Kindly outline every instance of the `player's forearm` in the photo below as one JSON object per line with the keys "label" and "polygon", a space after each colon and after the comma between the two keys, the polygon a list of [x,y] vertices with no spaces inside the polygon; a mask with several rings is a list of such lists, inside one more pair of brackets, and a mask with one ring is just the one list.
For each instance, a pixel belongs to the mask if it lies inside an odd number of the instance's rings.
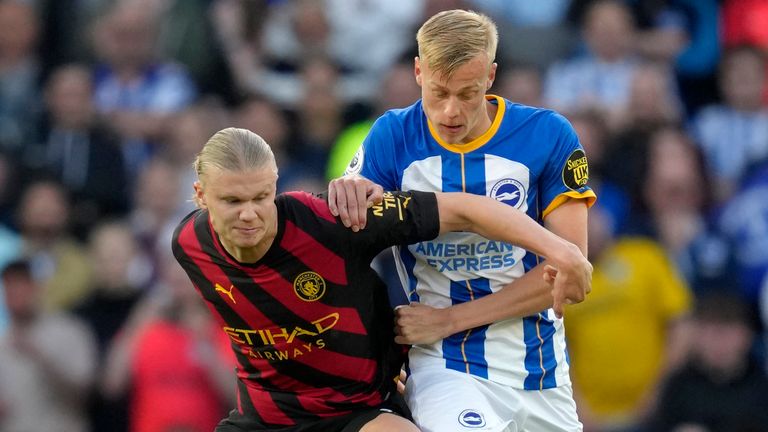
{"label": "player's forearm", "polygon": [[514,208],[485,197],[468,194],[444,194],[438,193],[437,196],[441,222],[441,233],[451,231],[471,231],[490,239],[511,243],[539,255],[548,257],[556,262],[566,261],[572,259],[574,245],[549,231],[524,213]]}
{"label": "player's forearm", "polygon": [[551,291],[552,287],[542,279],[543,264],[540,264],[515,281],[505,286],[497,292],[476,300],[451,306],[446,311],[452,334],[458,332],[504,320],[529,316],[550,308],[553,302]]}

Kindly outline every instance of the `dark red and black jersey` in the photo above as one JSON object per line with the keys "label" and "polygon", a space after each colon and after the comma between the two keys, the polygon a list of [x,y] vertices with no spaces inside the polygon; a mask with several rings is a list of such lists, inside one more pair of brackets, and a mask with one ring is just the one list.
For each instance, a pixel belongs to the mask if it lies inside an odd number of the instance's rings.
{"label": "dark red and black jersey", "polygon": [[410,191],[387,193],[382,204],[369,209],[366,229],[354,234],[330,214],[326,200],[302,192],[293,192],[277,196],[278,232],[271,247],[262,259],[252,264],[239,263],[225,251],[210,223],[207,210],[197,210],[185,218],[175,231],[172,245],[174,254],[231,339],[238,362],[238,411],[253,422],[254,427],[286,426],[349,413],[381,404],[395,388],[393,380],[404,358],[402,348],[394,343],[392,314],[384,284],[369,265],[374,256],[389,246],[432,239],[438,235],[439,221],[435,194]]}

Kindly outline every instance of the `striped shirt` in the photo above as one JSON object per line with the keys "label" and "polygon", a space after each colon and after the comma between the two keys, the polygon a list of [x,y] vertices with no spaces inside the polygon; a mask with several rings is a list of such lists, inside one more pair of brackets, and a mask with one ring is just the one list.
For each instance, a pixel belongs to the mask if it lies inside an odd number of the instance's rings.
{"label": "striped shirt", "polygon": [[175,231],[172,248],[175,256],[230,338],[237,358],[238,413],[248,421],[244,425],[248,430],[302,424],[380,405],[394,389],[394,380],[404,360],[403,349],[394,343],[393,318],[384,285],[370,266],[373,257],[388,246],[434,238],[439,232],[436,197],[430,193],[387,193],[382,204],[369,210],[368,223],[363,231],[353,233],[332,216],[325,201],[307,193],[292,192],[277,196],[278,232],[270,248],[258,262],[250,264],[239,263],[225,251],[212,227],[206,210],[197,210],[185,218]]}
{"label": "striped shirt", "polygon": [[[420,101],[405,109],[389,111],[379,118],[350,165],[349,171],[356,171],[387,189],[464,192],[490,197],[519,209],[538,221],[569,198],[594,200],[595,195],[586,184],[588,175],[586,157],[570,124],[561,116],[551,111],[514,104],[500,97],[488,95],[488,99],[499,106],[490,130],[474,141],[459,146],[443,142],[434,132],[425,115]],[[409,353],[409,367],[437,365],[522,389],[552,388],[569,383],[567,359],[563,323],[550,309],[522,319],[510,319],[455,334],[435,344],[414,346]],[[434,240],[399,248],[395,256],[401,280],[411,300],[441,308],[477,299],[497,291],[538,264],[538,257],[514,245],[486,239],[474,233],[458,232],[444,234]]]}

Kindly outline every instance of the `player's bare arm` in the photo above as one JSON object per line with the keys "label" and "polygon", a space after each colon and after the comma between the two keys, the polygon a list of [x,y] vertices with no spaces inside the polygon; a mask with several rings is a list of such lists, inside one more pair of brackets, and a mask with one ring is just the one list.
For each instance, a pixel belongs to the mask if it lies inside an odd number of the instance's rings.
{"label": "player's bare arm", "polygon": [[[498,208],[505,213],[501,218],[494,208],[486,210],[464,201],[458,206],[469,211],[480,209],[482,219],[492,219],[501,224],[511,223],[525,233],[509,232],[512,236],[521,235],[512,242],[547,258],[544,262],[492,295],[444,309],[439,309],[417,303],[396,309],[396,330],[398,343],[422,344],[434,342],[457,332],[506,319],[530,315],[552,306],[556,298],[555,310],[561,317],[564,305],[582,301],[591,289],[591,267],[584,256],[586,249],[586,228],[582,231],[578,226],[586,226],[586,206],[583,202],[574,200],[564,204],[550,214],[546,222],[548,228],[570,241],[561,239],[520,212],[506,216],[511,208]],[[548,246],[556,249],[549,253],[527,243],[527,235],[538,238],[555,238],[566,243],[566,247]],[[557,254],[567,253],[574,264],[580,261],[589,267],[571,267],[577,270],[566,274],[567,266],[558,262]],[[489,237],[498,233],[476,231],[482,235]],[[444,219],[443,211],[446,205],[441,205],[441,221]],[[471,196],[484,202],[483,197]]]}

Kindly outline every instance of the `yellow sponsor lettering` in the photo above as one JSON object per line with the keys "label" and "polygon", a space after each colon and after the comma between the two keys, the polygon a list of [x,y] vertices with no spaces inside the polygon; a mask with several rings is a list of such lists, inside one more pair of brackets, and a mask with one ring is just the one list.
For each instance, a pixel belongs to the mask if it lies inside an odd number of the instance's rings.
{"label": "yellow sponsor lettering", "polygon": [[392,195],[391,194],[389,195],[384,197],[382,201],[382,205],[383,204],[385,209],[394,208],[398,207],[397,206],[397,202],[396,198]]}
{"label": "yellow sponsor lettering", "polygon": [[570,160],[567,161],[567,165],[569,169],[574,169],[587,164],[587,160],[586,156],[585,156],[578,159],[572,161]]}
{"label": "yellow sponsor lettering", "polygon": [[288,348],[284,350],[266,349],[256,350],[258,349],[248,349],[248,355],[253,358],[262,360],[277,361],[282,361],[295,359],[300,356],[311,353],[314,348],[321,349],[325,349],[325,342],[321,339],[319,339],[313,343],[303,344],[299,347]]}
{"label": "yellow sponsor lettering", "polygon": [[289,343],[293,340],[294,331],[289,334],[286,328],[279,328],[279,331],[266,330],[264,331],[267,335],[268,339],[273,346],[276,342],[276,339],[281,339],[279,338],[286,339],[284,340]]}
{"label": "yellow sponsor lettering", "polygon": [[389,192],[388,192],[383,195],[382,203],[373,205],[372,212],[374,216],[382,217],[385,210],[394,209],[398,209],[398,216],[400,221],[404,220],[403,209],[406,209],[412,197],[404,197],[396,196]]}
{"label": "yellow sponsor lettering", "polygon": [[318,335],[334,327],[337,323],[340,317],[339,313],[335,312],[312,322],[318,330]]}
{"label": "yellow sponsor lettering", "polygon": [[340,319],[340,315],[337,311],[310,322],[310,329],[306,329],[300,326],[291,327],[281,327],[269,329],[240,329],[226,326],[222,328],[232,341],[239,344],[252,346],[257,345],[267,346],[279,344],[292,343],[299,337],[315,337],[331,329],[336,326]]}
{"label": "yellow sponsor lettering", "polygon": [[223,327],[223,330],[234,342],[239,343],[244,343],[246,342],[240,339],[239,338],[236,329],[229,327]]}

